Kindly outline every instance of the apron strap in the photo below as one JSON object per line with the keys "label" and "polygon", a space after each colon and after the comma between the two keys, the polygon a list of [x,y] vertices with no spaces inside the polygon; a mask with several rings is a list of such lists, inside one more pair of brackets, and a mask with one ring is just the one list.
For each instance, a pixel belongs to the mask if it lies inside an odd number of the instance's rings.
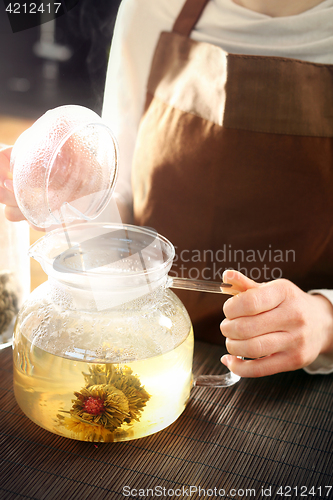
{"label": "apron strap", "polygon": [[186,0],[186,1],[175,22],[172,31],[179,34],[189,37],[191,32],[195,26],[199,19],[205,7],[209,0]]}

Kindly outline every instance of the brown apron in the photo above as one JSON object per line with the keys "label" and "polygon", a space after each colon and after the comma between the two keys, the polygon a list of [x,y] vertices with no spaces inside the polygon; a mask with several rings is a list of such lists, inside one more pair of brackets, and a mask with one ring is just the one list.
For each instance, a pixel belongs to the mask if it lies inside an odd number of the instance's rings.
{"label": "brown apron", "polygon": [[[176,245],[177,257],[171,275],[219,281],[225,268],[235,268],[260,282],[282,277],[289,279],[305,290],[313,288],[333,288],[333,66],[285,58],[228,54],[218,46],[194,41],[188,37],[209,0],[187,0],[171,32],[162,32],[154,56],[148,84],[146,106],[139,130],[132,175],[135,223],[154,228]],[[223,342],[219,327],[222,318],[223,296],[193,292],[178,292],[191,316],[197,338],[219,343]]]}

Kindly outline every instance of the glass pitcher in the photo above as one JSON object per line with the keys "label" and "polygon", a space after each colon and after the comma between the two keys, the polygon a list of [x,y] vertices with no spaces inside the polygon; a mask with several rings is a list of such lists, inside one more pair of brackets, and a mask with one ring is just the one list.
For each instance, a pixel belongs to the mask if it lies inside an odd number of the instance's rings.
{"label": "glass pitcher", "polygon": [[192,387],[193,332],[190,319],[182,303],[168,287],[168,273],[174,257],[174,248],[168,240],[148,229],[114,224],[83,223],[69,227],[66,235],[61,228],[49,233],[31,247],[30,255],[39,261],[48,276],[48,281],[34,290],[19,313],[14,334],[14,389],[17,402],[25,414],[38,425],[56,434],[74,439],[98,442],[122,441],[142,437],[161,430],[173,422],[184,409]]}

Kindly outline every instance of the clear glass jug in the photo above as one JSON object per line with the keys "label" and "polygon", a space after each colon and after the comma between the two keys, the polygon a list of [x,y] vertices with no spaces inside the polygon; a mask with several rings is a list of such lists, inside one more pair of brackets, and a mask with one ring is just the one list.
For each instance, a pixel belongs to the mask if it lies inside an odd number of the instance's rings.
{"label": "clear glass jug", "polygon": [[159,431],[173,422],[184,409],[192,387],[193,332],[190,319],[182,303],[168,287],[168,273],[174,257],[174,248],[168,240],[148,229],[114,224],[82,223],[68,228],[68,233],[58,229],[46,235],[31,248],[30,255],[39,261],[48,276],[48,281],[37,288],[24,304],[18,316],[14,336],[14,388],[17,401],[22,410],[32,421],[51,432],[74,439],[107,442],[134,439]]}

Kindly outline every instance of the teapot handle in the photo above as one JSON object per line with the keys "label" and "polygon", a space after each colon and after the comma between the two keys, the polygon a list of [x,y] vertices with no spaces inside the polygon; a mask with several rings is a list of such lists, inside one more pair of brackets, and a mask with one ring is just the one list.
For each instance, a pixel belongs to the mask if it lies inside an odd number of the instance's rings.
{"label": "teapot handle", "polygon": [[229,371],[228,373],[220,375],[201,375],[194,379],[193,385],[194,387],[198,386],[211,387],[228,387],[233,385],[239,381],[241,377]]}
{"label": "teapot handle", "polygon": [[217,282],[206,280],[200,280],[185,278],[174,277],[168,276],[166,286],[170,288],[183,289],[187,290],[196,291],[215,293],[220,293],[230,295],[236,295],[242,291],[235,288],[232,284]]}
{"label": "teapot handle", "polygon": [[[167,281],[167,286],[171,288],[183,289],[214,293],[220,293],[230,295],[236,295],[242,291],[236,289],[233,285],[224,283],[201,280],[173,277],[168,276]],[[233,385],[239,381],[241,377],[229,371],[228,373],[221,375],[201,375],[194,379],[193,386],[218,387],[228,387]]]}

